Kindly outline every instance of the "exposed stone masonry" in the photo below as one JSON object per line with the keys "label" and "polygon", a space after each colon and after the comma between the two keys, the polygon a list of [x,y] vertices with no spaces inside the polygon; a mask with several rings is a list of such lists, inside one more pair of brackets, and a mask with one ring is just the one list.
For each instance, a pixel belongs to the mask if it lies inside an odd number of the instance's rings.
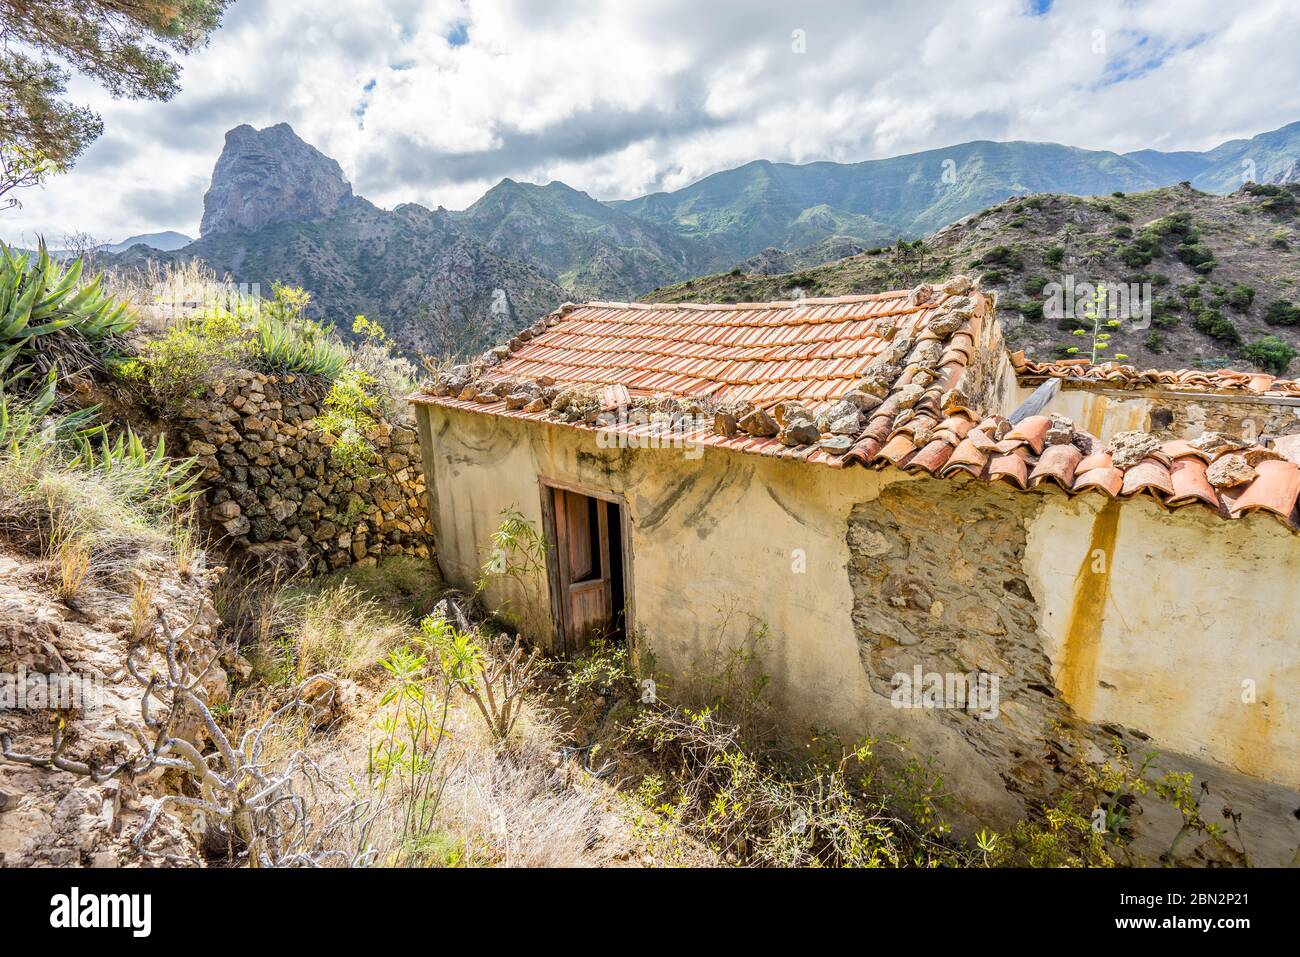
{"label": "exposed stone masonry", "polygon": [[[984,720],[973,711],[935,709],[936,719],[955,727],[1001,774],[1008,790],[1030,800],[1043,798],[1061,786],[1075,762],[1068,752],[1072,744],[1056,734],[1057,725],[1084,731],[1082,742],[1094,736],[1058,695],[1037,623],[1042,615],[1022,569],[1026,545],[1025,521],[1040,502],[1002,486],[962,480],[944,483],[916,482],[888,486],[877,500],[855,506],[849,519],[850,581],[854,596],[853,618],[861,660],[873,692],[888,698],[895,692],[894,675],[911,675],[918,664],[923,673],[997,675],[999,699],[997,720]],[[1043,747],[1044,741],[1055,741],[1054,750]]]}

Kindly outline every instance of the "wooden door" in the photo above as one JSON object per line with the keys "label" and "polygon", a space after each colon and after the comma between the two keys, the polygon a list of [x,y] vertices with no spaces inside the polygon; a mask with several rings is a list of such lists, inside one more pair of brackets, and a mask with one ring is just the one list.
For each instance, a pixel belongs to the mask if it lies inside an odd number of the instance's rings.
{"label": "wooden door", "polygon": [[554,550],[561,606],[558,621],[566,651],[571,654],[578,653],[586,646],[593,634],[602,634],[612,626],[614,615],[607,502],[559,488],[552,490],[556,537]]}

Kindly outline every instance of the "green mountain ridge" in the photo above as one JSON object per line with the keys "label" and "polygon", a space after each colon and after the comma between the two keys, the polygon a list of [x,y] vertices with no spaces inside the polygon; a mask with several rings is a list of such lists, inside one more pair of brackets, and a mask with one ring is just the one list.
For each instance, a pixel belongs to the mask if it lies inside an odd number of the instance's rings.
{"label": "green mountain ridge", "polygon": [[615,299],[625,296],[630,288],[650,288],[696,270],[703,264],[697,250],[670,230],[638,220],[558,181],[541,186],[504,179],[466,210],[449,214],[452,220],[497,254],[526,262],[582,299]]}
{"label": "green mountain ridge", "polygon": [[1209,192],[1229,193],[1249,174],[1259,182],[1300,180],[1300,122],[1249,139],[1230,141],[1205,152],[1146,150],[1124,154],[1044,143],[976,141],[902,156],[849,164],[819,162],[797,165],[760,160],[716,173],[678,190],[604,203],[559,181],[538,185],[504,179],[464,211],[430,210],[412,203],[385,211],[352,194],[339,165],[300,140],[285,123],[259,131],[243,125],[230,132],[205,202],[205,222],[216,225],[190,246],[164,254],[137,247],[115,258],[126,263],[144,258],[200,258],[240,282],[294,281],[314,294],[314,313],[348,327],[356,311],[387,319],[401,344],[413,352],[453,340],[477,346],[531,321],[563,300],[632,300],[652,289],[762,258],[762,270],[804,268],[853,251],[923,237],[1014,197],[1030,194],[1094,195],[1141,192],[1186,181]]}
{"label": "green mountain ridge", "polygon": [[168,253],[136,247],[116,259],[119,265],[131,265],[149,259],[199,259],[238,282],[260,284],[265,295],[275,281],[301,286],[312,294],[311,314],[349,330],[357,313],[378,318],[403,349],[412,354],[461,354],[493,345],[569,298],[561,287],[525,263],[501,257],[459,230],[446,211],[432,211],[411,203],[386,211],[357,196],[346,200],[327,218],[313,222],[276,223],[252,232],[229,231],[203,237],[183,249]]}

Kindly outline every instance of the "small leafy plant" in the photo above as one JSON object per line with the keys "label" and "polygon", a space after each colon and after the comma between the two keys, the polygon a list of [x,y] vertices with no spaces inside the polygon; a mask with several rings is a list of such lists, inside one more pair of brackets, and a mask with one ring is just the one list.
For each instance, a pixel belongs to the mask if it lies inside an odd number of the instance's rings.
{"label": "small leafy plant", "polygon": [[363,370],[349,369],[334,382],[323,403],[323,412],[315,420],[316,428],[333,439],[330,458],[341,468],[352,475],[366,475],[370,473],[378,456],[373,440],[378,424],[378,418],[383,412],[380,399],[374,394],[375,377]]}
{"label": "small leafy plant", "polygon": [[512,643],[500,642],[489,652],[474,635],[459,630],[443,616],[429,615],[421,621],[421,637],[437,657],[448,684],[466,694],[480,712],[493,739],[500,746],[507,741],[518,718],[525,692],[530,686],[539,655],[537,649],[526,655],[521,639],[516,637]]}

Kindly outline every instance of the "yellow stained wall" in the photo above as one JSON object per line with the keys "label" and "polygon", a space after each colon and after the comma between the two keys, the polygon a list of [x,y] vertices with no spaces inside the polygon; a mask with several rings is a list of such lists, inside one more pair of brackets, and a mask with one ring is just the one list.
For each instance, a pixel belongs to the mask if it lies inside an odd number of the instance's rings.
{"label": "yellow stained wall", "polygon": [[[917,481],[892,470],[832,469],[713,449],[600,449],[592,432],[424,405],[418,407],[437,555],[444,574],[454,584],[471,587],[502,511],[512,506],[541,528],[540,477],[624,497],[631,528],[633,623],[663,673],[682,676],[708,669],[717,656],[767,633],[756,649],[792,728],[826,727],[847,735],[898,735],[932,756],[964,808],[980,808],[985,820],[1014,816],[1020,807],[990,765],[956,734],[922,711],[895,710],[867,684],[853,625],[846,526],[853,505],[874,500],[890,482]],[[1147,499],[1108,505],[1097,495],[1067,496],[1032,493],[1024,571],[1040,610],[1040,633],[1059,688],[1078,713],[1095,723],[1116,722],[1146,732],[1157,748],[1191,755],[1281,784],[1300,787],[1300,588],[1300,540],[1267,516],[1228,522],[1194,507],[1169,514]],[[550,620],[548,585],[542,573],[520,587],[491,586],[489,605],[533,609],[544,623]],[[1241,700],[1253,680],[1255,703]]]}
{"label": "yellow stained wall", "polygon": [[1300,539],[1263,514],[1229,522],[1193,506],[1169,515],[1148,498],[1106,504],[1100,496],[1067,497],[1053,493],[1030,524],[1025,563],[1042,612],[1040,628],[1058,685],[1077,714],[1096,723],[1114,722],[1146,732],[1160,748],[1184,753],[1288,786],[1300,786],[1300,588]]}
{"label": "yellow stained wall", "polygon": [[[1041,414],[1059,414],[1070,418],[1078,428],[1088,432],[1105,442],[1119,432],[1150,429],[1151,402],[1137,394],[1130,397],[1118,398],[1087,390],[1062,387]],[[1012,409],[1029,398],[1035,389],[1019,385],[1017,392],[1017,400]]]}

